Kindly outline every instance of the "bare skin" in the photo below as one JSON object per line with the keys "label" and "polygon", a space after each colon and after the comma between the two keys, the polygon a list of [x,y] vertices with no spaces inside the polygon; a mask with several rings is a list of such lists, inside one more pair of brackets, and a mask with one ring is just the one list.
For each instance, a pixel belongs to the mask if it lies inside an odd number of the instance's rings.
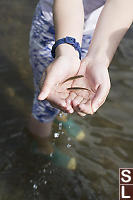
{"label": "bare skin", "polygon": [[28,126],[30,136],[36,140],[38,144],[38,150],[43,153],[45,154],[49,154],[54,151],[53,150],[53,149],[49,141],[50,139],[51,132],[52,128],[52,124],[53,122],[46,123],[42,123],[37,120],[31,115]]}
{"label": "bare skin", "polygon": [[36,136],[37,135],[41,138],[42,136],[42,138],[44,137],[45,138],[50,136],[50,134],[52,126],[52,122],[46,123],[42,123],[37,120],[31,115],[29,123],[29,127],[28,125],[30,132],[31,130],[32,134]]}
{"label": "bare skin", "polygon": [[[80,61],[78,57],[74,57],[58,56],[60,57],[56,57],[54,61],[48,66],[47,71],[47,75],[42,88],[39,96],[39,100],[42,100],[46,98],[51,104],[64,111],[71,113],[73,112],[73,110],[69,104],[67,107],[66,103],[66,99],[68,98],[70,92],[66,89],[69,88],[72,86],[73,80],[69,79],[69,81],[66,81],[68,78],[73,77],[77,74],[79,69],[80,63]],[[52,75],[55,74],[54,76]]]}
{"label": "bare skin", "polygon": [[[41,100],[47,99],[61,109],[70,113],[71,113],[75,110],[77,113],[92,114],[98,110],[100,106],[104,103],[106,99],[110,89],[110,80],[108,70],[110,64],[116,50],[120,42],[132,23],[133,19],[133,14],[132,10],[133,6],[133,0],[107,0],[98,21],[87,55],[81,63],[79,61],[78,54],[73,47],[67,44],[59,45],[56,49],[56,57],[53,63],[48,66],[48,72],[43,86],[38,99]],[[82,39],[84,18],[83,5],[81,0],[73,0],[63,1],[63,5],[61,0],[54,0],[54,4],[53,11],[54,15],[55,35],[55,39],[57,40],[64,37],[68,35],[73,37],[81,44]],[[48,129],[52,126],[47,127],[46,124],[42,125],[38,122],[36,122],[31,118],[31,129],[35,134],[34,125],[37,131],[38,129],[39,135],[48,134],[50,130]],[[73,92],[66,89],[71,87],[77,87],[90,88],[92,89],[92,93],[88,95],[87,91],[80,90]],[[79,75],[82,75],[86,78],[71,81],[66,83],[65,87],[62,87],[62,82],[71,77]],[[32,124],[35,122],[35,125]],[[104,38],[103,40],[100,38]]]}
{"label": "bare skin", "polygon": [[[69,78],[72,76],[82,75],[85,76],[85,79],[73,80],[72,87],[80,87],[91,88],[93,91],[91,99],[88,95],[88,99],[84,98],[84,103],[82,100],[82,95],[80,95],[81,91],[73,93],[77,95],[77,96],[73,98],[72,93],[69,93],[69,97],[65,97],[64,100],[69,99],[67,102],[67,106],[64,110],[72,113],[72,111],[75,107],[70,106],[74,104],[73,100],[78,101],[80,105],[80,111],[86,114],[92,114],[98,110],[100,106],[104,103],[106,99],[110,89],[110,81],[108,69],[115,52],[118,46],[124,35],[129,28],[132,23],[133,19],[133,14],[132,10],[133,6],[133,0],[124,1],[126,0],[107,0],[98,20],[91,43],[88,49],[88,53],[78,66],[74,72],[71,65],[67,65],[68,72],[65,67],[62,71],[62,65],[58,66],[58,72],[62,72],[62,76],[64,79]],[[69,29],[69,35],[74,36],[81,44],[82,33],[83,27],[83,23],[75,27],[69,24],[70,21],[75,25],[78,18],[77,13],[80,12],[80,22],[83,22],[83,15],[82,2],[80,1],[76,2],[75,13],[76,18],[75,19],[74,14],[70,15],[71,11],[73,12],[69,6],[69,0],[66,4],[69,7],[68,12],[65,12],[65,8],[63,11],[63,4],[61,4],[60,0],[55,0],[55,5],[54,9],[55,13],[56,36],[57,39],[64,37]],[[58,84],[59,87],[63,80],[62,79],[60,83],[60,75],[55,76],[56,67],[53,65],[54,70],[50,69],[45,80],[49,79],[49,85],[47,81],[43,83],[44,85],[38,98],[41,100],[48,99],[49,101],[54,92],[53,87],[50,87],[50,83],[54,81],[54,85]],[[74,56],[78,61],[78,57],[68,44],[58,45],[56,53],[57,59],[62,57],[66,57],[66,60],[71,60]],[[55,104],[60,101],[61,97],[59,92]],[[64,17],[64,19],[61,18],[61,13]],[[70,16],[74,21],[69,20]],[[64,93],[68,94],[67,89]],[[75,4],[74,0],[70,2],[72,2]],[[113,15],[111,14],[113,10]],[[64,62],[63,66],[66,64]],[[76,70],[78,71],[76,75]],[[75,111],[77,112],[77,107]],[[65,22],[67,25],[66,27]],[[61,107],[63,106],[59,105]]]}

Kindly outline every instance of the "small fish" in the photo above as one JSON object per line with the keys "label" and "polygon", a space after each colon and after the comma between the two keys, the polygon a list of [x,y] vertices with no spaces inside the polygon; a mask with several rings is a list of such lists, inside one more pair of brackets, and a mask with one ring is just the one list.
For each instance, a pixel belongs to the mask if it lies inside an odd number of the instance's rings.
{"label": "small fish", "polygon": [[76,75],[78,76],[74,76],[67,79],[62,83],[64,83],[68,81],[73,80],[84,77],[83,75]]}
{"label": "small fish", "polygon": [[78,87],[70,87],[72,88],[67,88],[67,90],[86,90],[91,92],[91,90],[86,88]]}

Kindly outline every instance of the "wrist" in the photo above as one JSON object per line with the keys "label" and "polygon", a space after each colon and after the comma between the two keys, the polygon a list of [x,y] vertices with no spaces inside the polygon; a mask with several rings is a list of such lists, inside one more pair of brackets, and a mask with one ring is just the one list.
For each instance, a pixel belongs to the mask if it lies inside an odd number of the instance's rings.
{"label": "wrist", "polygon": [[97,65],[102,66],[108,68],[110,64],[110,62],[111,62],[107,56],[108,55],[104,55],[104,53],[102,54],[103,53],[94,54],[88,51],[87,56],[86,54],[87,63],[88,61],[89,65],[91,65],[95,66],[93,65],[99,66]]}
{"label": "wrist", "polygon": [[61,60],[62,62],[62,67],[65,66],[71,71],[73,71],[75,69],[79,68],[81,62],[79,58],[79,57],[72,56],[74,57],[72,57],[68,55],[58,55],[60,56],[56,56],[55,59],[55,60],[58,59],[56,60]]}
{"label": "wrist", "polygon": [[72,45],[65,43],[64,44],[60,44],[60,45],[56,47],[55,52],[55,58],[60,56],[64,56],[73,57],[71,58],[79,59],[79,55],[78,51],[76,51],[74,47]]}

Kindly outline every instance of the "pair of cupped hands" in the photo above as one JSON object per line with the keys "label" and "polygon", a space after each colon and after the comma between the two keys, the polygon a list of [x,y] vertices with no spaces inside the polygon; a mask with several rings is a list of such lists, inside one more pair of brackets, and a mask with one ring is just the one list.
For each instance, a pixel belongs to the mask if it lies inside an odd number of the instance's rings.
{"label": "pair of cupped hands", "polygon": [[[80,61],[78,57],[58,56],[50,64],[47,69],[43,74],[41,82],[41,89],[40,93],[38,97],[39,100],[48,100],[54,107],[58,108],[63,111],[69,113],[73,113],[75,110],[80,116],[84,116],[87,114],[91,114],[95,113],[98,109],[105,101],[110,89],[110,79],[107,66],[103,62],[91,61],[88,56],[87,56]],[[43,81],[45,75],[45,79],[43,83]]]}

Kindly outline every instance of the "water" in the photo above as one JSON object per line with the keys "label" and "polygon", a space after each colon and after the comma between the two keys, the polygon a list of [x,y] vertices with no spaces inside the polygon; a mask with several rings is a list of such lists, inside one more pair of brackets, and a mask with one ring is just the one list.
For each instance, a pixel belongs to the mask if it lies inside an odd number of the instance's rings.
{"label": "water", "polygon": [[[0,110],[0,131],[1,135],[0,140],[0,200],[25,200],[29,200],[33,199],[42,200],[94,200],[107,199],[111,200],[118,199],[118,171],[119,167],[133,167],[133,139],[132,135],[133,125],[133,108],[132,104],[133,100],[133,58],[132,54],[133,48],[133,43],[132,39],[133,35],[131,28],[122,42],[110,67],[110,73],[112,85],[111,91],[106,102],[95,115],[82,118],[75,115],[70,116],[81,128],[83,132],[80,137],[74,136],[66,132],[61,125],[53,127],[53,133],[59,133],[59,137],[53,137],[53,145],[56,145],[55,153],[51,154],[50,159],[46,156],[42,156],[37,154],[31,153],[29,146],[29,141],[25,133],[24,128],[30,114],[33,95],[32,73],[28,60],[28,39],[31,21],[32,16],[36,1],[24,0],[21,2],[17,0],[9,1],[0,0],[0,5],[1,27],[0,34],[0,87],[0,101],[1,105]],[[71,125],[69,130],[72,130]]]}

